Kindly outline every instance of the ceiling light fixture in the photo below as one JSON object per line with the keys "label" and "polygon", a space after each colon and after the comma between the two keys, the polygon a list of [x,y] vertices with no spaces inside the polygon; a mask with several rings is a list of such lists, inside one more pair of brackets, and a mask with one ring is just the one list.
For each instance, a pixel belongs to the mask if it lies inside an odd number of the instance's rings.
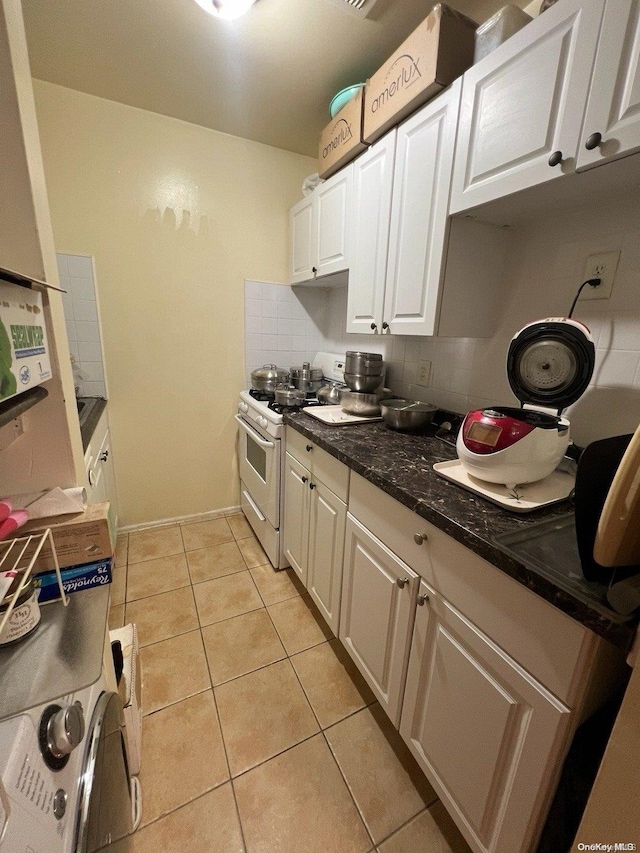
{"label": "ceiling light fixture", "polygon": [[215,16],[228,20],[232,20],[237,18],[246,13],[256,0],[196,0],[197,4],[206,11]]}

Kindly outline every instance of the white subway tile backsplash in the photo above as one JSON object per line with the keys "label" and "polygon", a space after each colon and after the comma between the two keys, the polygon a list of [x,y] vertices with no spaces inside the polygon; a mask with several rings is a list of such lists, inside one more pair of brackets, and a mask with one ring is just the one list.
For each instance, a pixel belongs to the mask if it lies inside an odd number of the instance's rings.
{"label": "white subway tile backsplash", "polygon": [[278,317],[278,305],[277,301],[273,300],[267,300],[263,299],[261,304],[262,310],[262,314],[263,318],[274,319]]}
{"label": "white subway tile backsplash", "polygon": [[246,334],[250,334],[261,335],[263,327],[263,318],[260,316],[249,316],[245,318],[245,330]]}
{"label": "white subway tile backsplash", "polygon": [[278,321],[276,317],[261,317],[261,328],[263,335],[274,335],[274,336],[278,334]]}
{"label": "white subway tile backsplash", "polygon": [[81,365],[81,369],[85,376],[87,381],[104,381],[104,372],[102,362],[96,361],[97,362],[83,361]]}
{"label": "white subway tile backsplash", "polygon": [[278,304],[278,318],[293,318],[293,303],[289,301],[279,301]]}
{"label": "white subway tile backsplash", "polygon": [[255,281],[245,281],[245,299],[253,299],[262,300],[262,283]]}
{"label": "white subway tile backsplash", "polygon": [[106,387],[104,381],[86,381],[82,383],[82,395],[85,396],[106,397]]}
{"label": "white subway tile backsplash", "polygon": [[247,298],[245,301],[245,316],[251,316],[258,317],[262,316],[262,300],[256,299]]}
{"label": "white subway tile backsplash", "polygon": [[[291,336],[293,329],[293,320],[290,318],[278,317],[277,331],[279,335],[287,336]],[[286,348],[290,350],[290,346]]]}
{"label": "white subway tile backsplash", "polygon": [[97,312],[97,306],[95,301],[73,299],[73,316],[76,321],[89,322],[97,322],[98,317]]}
{"label": "white subway tile backsplash", "polygon": [[417,362],[420,357],[420,338],[416,337],[408,337],[406,340],[405,357],[405,361],[412,362]]}
{"label": "white subway tile backsplash", "polygon": [[73,342],[77,341],[77,334],[75,322],[71,319],[66,319],[67,336],[70,342],[73,341]]}
{"label": "white subway tile backsplash", "polygon": [[77,344],[78,356],[81,362],[102,362],[102,351],[100,342],[86,342],[84,341]]}
{"label": "white subway tile backsplash", "polygon": [[100,340],[99,328],[97,322],[83,322],[77,321],[75,324],[76,327],[77,341],[99,342]]}
{"label": "white subway tile backsplash", "polygon": [[285,287],[282,285],[274,285],[268,282],[262,282],[262,298],[264,301],[275,302],[278,300],[278,291],[280,287]]}
{"label": "white subway tile backsplash", "polygon": [[68,274],[73,277],[93,280],[93,269],[92,258],[90,257],[74,255],[66,255],[67,262]]}
{"label": "white subway tile backsplash", "polygon": [[278,343],[278,338],[277,334],[262,334],[262,346],[265,351],[269,351],[277,354],[279,348]]}

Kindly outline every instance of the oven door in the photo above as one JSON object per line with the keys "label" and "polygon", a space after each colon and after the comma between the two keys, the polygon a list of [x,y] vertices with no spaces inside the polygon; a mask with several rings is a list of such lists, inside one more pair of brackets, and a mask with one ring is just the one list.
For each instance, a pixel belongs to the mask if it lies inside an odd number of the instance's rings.
{"label": "oven door", "polygon": [[258,508],[276,530],[279,526],[280,458],[280,440],[273,438],[253,425],[248,423],[240,416],[235,415],[239,426],[239,471],[241,479]]}
{"label": "oven door", "polygon": [[108,692],[102,694],[98,700],[88,732],[80,788],[75,853],[94,853],[109,844],[128,835],[133,829],[132,804],[130,788],[130,777],[127,763],[123,733],[122,701],[117,693]]}

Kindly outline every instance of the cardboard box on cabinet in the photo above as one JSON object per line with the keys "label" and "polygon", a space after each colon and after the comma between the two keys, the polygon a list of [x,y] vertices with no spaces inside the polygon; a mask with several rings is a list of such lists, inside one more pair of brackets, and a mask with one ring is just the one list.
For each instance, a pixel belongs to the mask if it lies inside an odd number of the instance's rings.
{"label": "cardboard box on cabinet", "polygon": [[367,144],[371,144],[464,73],[473,63],[477,23],[444,4],[437,4],[427,17],[366,83],[364,99],[363,139]]}
{"label": "cardboard box on cabinet", "polygon": [[44,316],[42,295],[37,291],[12,283],[0,280],[0,401],[7,400],[50,379],[52,375]]}
{"label": "cardboard box on cabinet", "polygon": [[368,146],[362,142],[363,88],[351,99],[325,128],[321,133],[319,151],[319,176],[324,179],[329,177],[365,150]]}

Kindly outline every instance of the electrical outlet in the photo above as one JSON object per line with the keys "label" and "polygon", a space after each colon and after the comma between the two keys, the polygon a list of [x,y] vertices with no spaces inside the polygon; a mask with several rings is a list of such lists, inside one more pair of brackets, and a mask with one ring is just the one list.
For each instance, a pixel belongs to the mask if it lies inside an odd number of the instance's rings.
{"label": "electrical outlet", "polygon": [[431,368],[431,361],[420,361],[418,365],[417,378],[417,384],[423,387],[429,387]]}
{"label": "electrical outlet", "polygon": [[620,255],[620,251],[614,251],[590,255],[586,260],[584,272],[584,280],[597,277],[602,279],[601,284],[597,287],[588,286],[583,289],[580,298],[581,300],[609,299],[611,295],[617,266]]}

